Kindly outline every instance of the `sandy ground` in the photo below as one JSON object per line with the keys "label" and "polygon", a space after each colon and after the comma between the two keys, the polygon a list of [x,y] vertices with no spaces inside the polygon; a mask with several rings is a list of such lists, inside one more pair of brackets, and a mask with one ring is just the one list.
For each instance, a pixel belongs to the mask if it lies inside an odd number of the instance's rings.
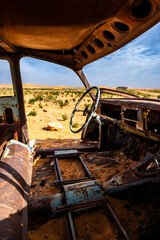
{"label": "sandy ground", "polygon": [[[81,134],[82,133],[75,134],[70,131],[69,124],[71,114],[74,107],[74,104],[70,104],[69,106],[65,107],[62,109],[58,106],[51,103],[47,103],[47,105],[43,103],[44,108],[40,109],[36,103],[34,106],[28,105],[26,107],[26,114],[27,114],[34,109],[37,113],[37,115],[35,116],[27,116],[27,121],[29,132],[29,136],[30,140],[35,139],[57,138],[65,139],[63,138],[65,138],[74,139],[80,138]],[[47,129],[47,125],[51,122],[58,122],[62,125],[62,129],[58,131],[50,131]],[[62,115],[65,114],[68,116],[68,119],[64,121],[62,119]],[[46,110],[46,112],[43,111]]]}
{"label": "sandy ground", "polygon": [[[93,211],[74,216],[74,223],[77,230],[78,240],[102,240],[107,239],[112,240],[116,240],[116,234],[113,234],[113,230],[104,212],[104,208],[100,208]],[[69,239],[67,237],[65,225],[64,218],[58,218],[56,219],[50,220],[50,221],[40,227],[37,231],[33,231],[29,232],[29,236],[28,240],[43,240],[41,239],[50,240],[65,240]],[[105,229],[104,227],[105,224]]]}
{"label": "sandy ground", "polygon": [[[61,86],[52,87],[48,86],[43,86],[27,84],[23,84],[24,92],[25,108],[27,117],[27,121],[29,130],[29,134],[30,140],[33,139],[59,138],[64,139],[64,138],[73,139],[80,139],[81,133],[74,134],[70,130],[69,125],[70,117],[76,103],[81,95],[76,94],[79,90],[84,92],[84,88],[77,88]],[[135,93],[142,97],[158,98],[158,95],[160,98],[160,89],[127,89],[131,93]],[[13,90],[11,89],[11,85],[0,85],[0,96],[6,95],[13,95]],[[62,130],[52,132],[47,130],[47,125],[51,122],[59,122],[62,126]],[[67,100],[69,104],[61,108],[59,104],[54,102],[53,99],[46,101],[45,99],[48,95],[52,95],[54,99],[63,101]],[[78,124],[77,126],[81,127],[85,119],[80,113],[76,118],[74,122]],[[42,95],[44,99],[41,101],[39,100],[32,104],[29,103],[30,99],[35,99],[35,93]],[[88,97],[86,97],[82,105],[82,109],[84,109],[86,104],[91,104],[91,99]],[[29,113],[32,111],[36,112],[36,116],[29,116]],[[67,120],[63,121],[62,116],[64,113],[67,117]],[[59,95],[54,95],[53,92],[59,91]],[[106,97],[117,97],[114,95],[110,95],[110,94]],[[75,130],[79,129],[76,127]],[[41,108],[38,106],[41,105]]]}
{"label": "sandy ground", "polygon": [[[75,134],[70,131],[69,122],[70,124],[70,117],[73,110],[77,101],[79,100],[80,96],[78,96],[73,93],[68,94],[68,95],[63,94],[59,93],[61,94],[57,97],[57,100],[61,100],[63,101],[68,100],[69,102],[70,103],[62,108],[57,104],[56,104],[51,101],[47,102],[43,101],[38,101],[33,104],[29,104],[29,100],[35,97],[31,94],[24,94],[25,103],[25,107],[27,116],[27,120],[29,131],[30,140],[31,139],[36,139],[57,138],[66,139],[64,138],[73,139],[79,139],[81,136],[81,132]],[[47,125],[51,122],[59,122],[62,126],[62,130],[52,132],[47,130]],[[82,113],[76,113],[75,116],[74,123],[78,123],[78,128],[73,129],[76,130],[82,126],[85,121],[85,117],[82,116]],[[84,109],[85,105],[89,104],[90,105],[92,101],[90,97],[88,95],[83,101],[79,109]],[[158,94],[160,94],[160,93],[154,92],[150,93],[146,91],[143,90],[143,94],[150,94],[152,98],[157,98]],[[32,111],[36,111],[37,115],[35,116],[31,116],[27,115]],[[63,114],[67,115],[67,120],[63,121],[62,116]],[[141,90],[137,89],[136,88],[135,92],[139,92]],[[39,104],[41,104],[43,108],[39,108]],[[111,95],[108,96],[111,97]],[[117,96],[112,96],[115,97]]]}
{"label": "sandy ground", "polygon": [[[64,90],[58,95],[60,96],[56,96],[56,101],[62,100],[63,102],[68,101],[68,104],[62,108],[61,108],[59,104],[54,102],[53,100],[49,101],[46,102],[45,100],[41,101],[38,101],[33,104],[29,104],[30,99],[34,98],[33,94],[24,94],[25,104],[25,109],[27,117],[27,121],[29,132],[29,134],[30,140],[34,139],[59,138],[63,139],[67,137],[69,139],[75,139],[73,138],[79,139],[81,135],[81,133],[79,133],[75,134],[70,131],[70,126],[69,128],[71,114],[74,108],[76,103],[80,97],[73,93],[72,92],[67,95],[62,93],[66,90]],[[75,127],[75,131],[76,130],[82,126],[85,121],[86,117],[84,117],[82,113],[76,113],[75,116],[73,123],[77,123],[77,127]],[[47,125],[53,122],[57,122],[61,124],[63,128],[59,131],[50,131],[47,129]],[[81,105],[79,109],[84,109],[86,104],[90,103],[91,99],[89,96],[83,100]],[[29,116],[30,111],[34,111],[36,112],[36,116]],[[63,120],[63,115],[64,115],[68,118],[65,120]],[[41,104],[41,108],[39,107]]]}

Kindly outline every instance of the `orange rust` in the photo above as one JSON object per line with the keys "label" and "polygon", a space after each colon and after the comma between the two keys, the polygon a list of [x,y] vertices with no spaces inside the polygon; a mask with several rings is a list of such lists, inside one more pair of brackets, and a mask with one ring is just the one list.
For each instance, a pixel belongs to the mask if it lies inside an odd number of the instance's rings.
{"label": "orange rust", "polygon": [[5,239],[5,235],[9,239],[18,240],[22,239],[21,233],[23,232],[23,229],[27,227],[25,223],[23,223],[22,218],[24,210],[27,204],[26,202],[27,200],[29,188],[28,188],[31,182],[32,162],[32,155],[27,153],[30,151],[24,146],[18,142],[14,143],[9,142],[6,148],[5,155],[3,155],[0,164],[0,213],[1,211],[0,219],[1,223],[0,228],[0,233],[1,239]]}

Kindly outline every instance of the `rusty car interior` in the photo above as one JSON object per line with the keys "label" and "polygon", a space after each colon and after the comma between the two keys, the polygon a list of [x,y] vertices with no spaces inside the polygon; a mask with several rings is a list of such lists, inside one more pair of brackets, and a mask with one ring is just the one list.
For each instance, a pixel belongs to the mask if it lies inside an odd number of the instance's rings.
{"label": "rusty car interior", "polygon": [[[160,196],[159,192],[160,184],[160,100],[154,99],[141,98],[132,94],[105,88],[91,87],[83,71],[83,67],[90,63],[110,54],[124,46],[148,30],[160,21],[160,0],[154,0],[76,0],[59,0],[9,1],[1,1],[0,14],[0,58],[9,62],[14,92],[14,96],[8,96],[0,97],[0,150],[1,154],[0,171],[0,239],[7,240],[32,239],[63,239],[78,240],[111,239],[140,240],[159,239],[160,233]],[[63,139],[54,139],[31,142],[29,138],[25,113],[20,66],[20,60],[24,57],[30,57],[58,64],[71,69],[77,74],[85,87],[86,91],[76,104],[70,119],[70,129],[74,132],[82,131],[81,140]],[[77,111],[87,117],[84,125],[76,131],[72,127],[72,121]],[[87,107],[83,110],[78,108],[80,102],[89,93],[93,102],[91,109]],[[104,93],[115,93],[118,98],[101,98]],[[47,232],[47,224],[50,224],[51,232]]]}

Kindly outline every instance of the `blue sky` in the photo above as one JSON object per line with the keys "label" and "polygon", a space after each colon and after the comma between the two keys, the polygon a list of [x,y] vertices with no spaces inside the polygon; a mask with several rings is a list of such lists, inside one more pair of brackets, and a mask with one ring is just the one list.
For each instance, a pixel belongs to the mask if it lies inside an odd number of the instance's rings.
{"label": "blue sky", "polygon": [[[83,69],[91,86],[95,85],[102,86],[111,86],[109,87],[125,86],[137,88],[160,88],[160,23],[124,47],[108,56],[101,59],[88,65]],[[30,58],[23,58],[21,61],[21,67],[22,77],[23,83],[27,83],[34,84],[54,86],[60,85],[71,86],[82,86],[81,82],[75,73],[71,70],[61,66],[51,63]],[[10,77],[8,71],[8,66],[5,62],[1,60],[0,63],[0,69],[1,75],[0,84],[6,84],[11,82]]]}

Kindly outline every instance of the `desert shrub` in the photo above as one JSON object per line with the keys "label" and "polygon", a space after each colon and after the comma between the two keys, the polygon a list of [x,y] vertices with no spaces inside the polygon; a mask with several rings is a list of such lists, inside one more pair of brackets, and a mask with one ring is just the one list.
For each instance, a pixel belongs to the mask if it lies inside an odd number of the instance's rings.
{"label": "desert shrub", "polygon": [[106,98],[111,96],[112,95],[114,94],[109,95],[111,94],[106,93],[102,93],[101,96],[102,97],[106,97]]}
{"label": "desert shrub", "polygon": [[59,105],[62,109],[64,105],[64,104],[62,100],[58,100]]}
{"label": "desert shrub", "polygon": [[54,105],[55,104],[59,103],[58,102],[55,97],[53,100]]}
{"label": "desert shrub", "polygon": [[84,92],[77,92],[78,97],[80,97],[83,93]]}
{"label": "desert shrub", "polygon": [[47,102],[55,100],[53,99],[55,98],[51,95],[49,95],[43,100]]}
{"label": "desert shrub", "polygon": [[64,104],[62,100],[58,100],[59,105],[62,109],[64,106]]}
{"label": "desert shrub", "polygon": [[125,92],[131,94],[136,95],[136,92],[132,90],[123,90],[125,91],[121,90],[121,92]]}
{"label": "desert shrub", "polygon": [[73,129],[74,128],[78,128],[79,126],[80,125],[76,122],[72,124]]}
{"label": "desert shrub", "polygon": [[35,100],[38,101],[42,101],[43,99],[42,95],[40,94],[36,94],[35,96]]}
{"label": "desert shrub", "polygon": [[27,95],[29,92],[25,90],[24,93],[24,95]]}
{"label": "desert shrub", "polygon": [[37,101],[42,101],[43,99],[43,97],[41,93],[34,93],[34,98],[30,99],[29,98],[29,103],[32,104],[33,104]]}
{"label": "desert shrub", "polygon": [[58,102],[61,108],[63,108],[63,107],[68,105],[69,103],[69,101],[67,99],[63,102],[62,100],[58,100]]}
{"label": "desert shrub", "polygon": [[27,115],[30,116],[36,116],[37,114],[38,113],[34,110],[33,110]]}
{"label": "desert shrub", "polygon": [[60,92],[59,91],[55,91],[53,90],[49,92],[51,93],[49,94],[56,95],[58,96]]}
{"label": "desert shrub", "polygon": [[69,103],[69,102],[66,98],[64,105],[65,104],[66,107]]}
{"label": "desert shrub", "polygon": [[93,104],[86,104],[83,106],[87,107],[88,106],[90,110],[92,105]]}
{"label": "desert shrub", "polygon": [[43,108],[43,106],[40,102],[39,107],[39,108]]}
{"label": "desert shrub", "polygon": [[36,101],[36,99],[34,98],[30,99],[29,100],[29,104],[34,104]]}
{"label": "desert shrub", "polygon": [[158,90],[154,89],[150,89],[149,91],[148,89],[148,92],[159,93],[160,93],[160,90],[156,89]]}
{"label": "desert shrub", "polygon": [[144,98],[148,98],[152,96],[149,94],[142,94]]}
{"label": "desert shrub", "polygon": [[160,95],[158,95],[157,98],[160,99]]}
{"label": "desert shrub", "polygon": [[76,100],[75,98],[72,99],[74,103]]}
{"label": "desert shrub", "polygon": [[66,113],[65,112],[62,116],[62,120],[64,121],[68,119],[68,117]]}

